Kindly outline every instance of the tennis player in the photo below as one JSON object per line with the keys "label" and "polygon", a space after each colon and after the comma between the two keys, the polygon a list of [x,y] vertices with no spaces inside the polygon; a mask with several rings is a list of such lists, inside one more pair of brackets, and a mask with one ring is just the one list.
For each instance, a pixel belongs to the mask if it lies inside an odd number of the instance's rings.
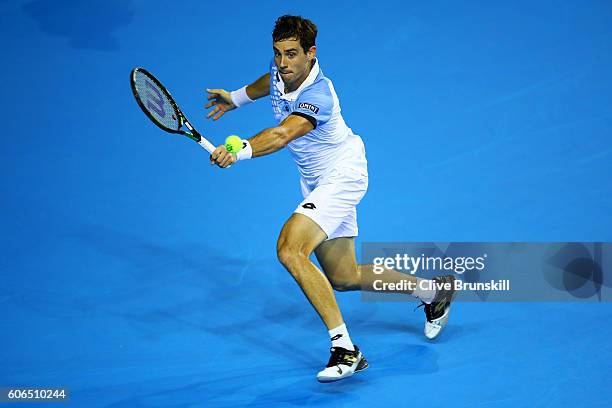
{"label": "tennis player", "polygon": [[[317,376],[318,381],[329,382],[345,378],[368,367],[365,357],[352,340],[339,308],[333,291],[372,290],[372,265],[357,265],[353,239],[358,235],[356,208],[368,188],[368,173],[364,145],[361,138],[347,126],[341,114],[340,104],[332,83],[323,73],[316,57],[316,43],[317,27],[313,22],[298,16],[285,15],[277,19],[272,33],[274,57],[267,72],[254,82],[233,92],[220,89],[208,89],[208,118],[218,119],[227,112],[269,95],[277,125],[262,131],[247,140],[243,140],[243,149],[236,155],[229,153],[222,144],[211,155],[211,163],[225,169],[235,162],[268,155],[284,148],[288,149],[301,175],[301,190],[304,198],[282,228],[277,244],[278,259],[295,280],[328,329],[331,342],[331,356],[327,365]],[[410,293],[423,302],[426,316],[424,333],[430,339],[436,338],[448,320],[453,290],[419,289],[418,278],[392,270],[387,270],[376,278],[389,282],[413,281],[418,288]],[[433,278],[437,283],[452,282],[454,278],[450,275]],[[309,258],[313,251],[323,270],[324,275]]]}

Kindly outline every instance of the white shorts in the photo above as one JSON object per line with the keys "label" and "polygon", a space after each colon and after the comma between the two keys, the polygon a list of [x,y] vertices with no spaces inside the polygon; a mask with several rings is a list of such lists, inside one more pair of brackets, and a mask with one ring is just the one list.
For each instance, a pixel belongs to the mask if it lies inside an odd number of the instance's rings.
{"label": "white shorts", "polygon": [[304,199],[294,212],[302,214],[310,218],[321,227],[327,236],[327,240],[342,237],[354,237],[358,235],[357,216],[356,207],[365,194],[368,186],[367,170],[362,171],[344,167],[338,167],[333,169],[319,181],[314,189],[310,189],[302,178],[301,183],[302,194]]}

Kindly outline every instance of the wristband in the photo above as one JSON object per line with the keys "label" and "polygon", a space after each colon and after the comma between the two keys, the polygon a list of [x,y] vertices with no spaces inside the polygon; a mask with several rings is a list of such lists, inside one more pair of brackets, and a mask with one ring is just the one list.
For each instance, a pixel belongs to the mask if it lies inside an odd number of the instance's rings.
{"label": "wristband", "polygon": [[249,98],[249,97],[246,91],[247,86],[245,86],[241,88],[230,93],[231,99],[233,104],[238,108],[242,106],[253,102],[253,100]]}
{"label": "wristband", "polygon": [[243,147],[236,155],[237,161],[252,159],[252,148],[248,140],[242,139]]}

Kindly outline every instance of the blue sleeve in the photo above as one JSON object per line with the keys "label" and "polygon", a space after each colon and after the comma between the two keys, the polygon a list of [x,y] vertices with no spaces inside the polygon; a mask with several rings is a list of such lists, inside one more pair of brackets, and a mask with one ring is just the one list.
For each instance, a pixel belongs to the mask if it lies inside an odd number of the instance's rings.
{"label": "blue sleeve", "polygon": [[330,88],[325,81],[319,81],[319,82],[300,93],[294,105],[293,114],[304,117],[310,121],[315,128],[325,123],[331,118],[334,102]]}

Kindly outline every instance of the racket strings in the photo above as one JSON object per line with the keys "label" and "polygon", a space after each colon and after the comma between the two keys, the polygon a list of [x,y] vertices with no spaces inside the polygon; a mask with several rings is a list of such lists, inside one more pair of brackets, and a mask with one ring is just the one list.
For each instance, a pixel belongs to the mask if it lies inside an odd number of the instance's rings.
{"label": "racket strings", "polygon": [[177,131],[180,127],[180,123],[179,114],[172,102],[171,98],[166,91],[147,75],[141,71],[136,71],[134,75],[134,81],[136,93],[142,104],[141,106],[147,111],[152,118],[162,126],[172,131]]}

